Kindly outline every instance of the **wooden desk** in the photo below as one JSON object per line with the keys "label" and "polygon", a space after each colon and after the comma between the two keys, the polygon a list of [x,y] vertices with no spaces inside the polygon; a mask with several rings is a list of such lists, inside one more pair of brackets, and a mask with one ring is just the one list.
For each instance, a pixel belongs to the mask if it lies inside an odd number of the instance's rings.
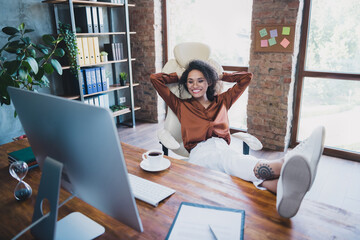
{"label": "wooden desk", "polygon": [[[177,192],[155,208],[148,204],[137,200],[137,204],[144,228],[144,232],[140,233],[106,215],[80,200],[75,198],[59,209],[59,219],[74,211],[79,211],[106,227],[105,233],[98,239],[164,239],[169,229],[181,202],[185,201],[232,208],[244,209],[246,213],[244,239],[359,239],[360,233],[360,215],[352,213],[336,208],[305,200],[296,216],[291,219],[286,219],[279,216],[276,210],[276,196],[266,191],[257,190],[252,184],[219,172],[213,171],[179,160],[170,158],[172,163],[171,167],[163,172],[151,173],[143,171],[139,166],[143,150],[126,144],[122,144],[129,172],[152,181],[174,188]],[[26,139],[0,146],[0,239],[10,239],[31,223],[34,205],[41,173],[39,169],[30,170],[25,180],[33,189],[32,198],[22,202],[16,202],[12,192],[18,182],[11,177],[8,171],[7,153],[28,146]],[[60,203],[70,195],[65,191],[61,190]],[[31,235],[28,231],[23,239],[32,239]]]}

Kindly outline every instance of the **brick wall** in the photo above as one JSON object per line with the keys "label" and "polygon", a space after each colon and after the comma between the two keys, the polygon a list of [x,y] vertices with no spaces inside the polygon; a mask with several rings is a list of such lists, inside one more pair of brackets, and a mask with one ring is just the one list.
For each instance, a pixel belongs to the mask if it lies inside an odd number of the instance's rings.
{"label": "brick wall", "polygon": [[133,64],[133,78],[135,82],[139,82],[141,85],[134,88],[135,102],[135,106],[140,106],[141,110],[135,113],[137,119],[141,119],[152,122],[158,122],[158,96],[149,79],[150,74],[161,70],[162,64],[162,25],[161,0],[132,0],[131,3],[135,3],[136,7],[129,8],[130,14],[130,30],[136,32],[136,34],[131,36],[132,57],[137,59]]}
{"label": "brick wall", "polygon": [[[250,54],[249,71],[254,74],[254,78],[249,87],[249,96],[247,112],[248,117],[247,121],[248,127],[248,132],[258,137],[265,147],[263,148],[281,151],[287,147],[290,131],[290,125],[292,117],[292,106],[295,66],[296,66],[299,41],[299,24],[301,19],[301,15],[299,9],[302,9],[302,4],[297,0],[253,0],[252,27],[252,44]],[[294,53],[262,53],[254,52],[255,26],[265,24],[295,24],[296,28]]]}

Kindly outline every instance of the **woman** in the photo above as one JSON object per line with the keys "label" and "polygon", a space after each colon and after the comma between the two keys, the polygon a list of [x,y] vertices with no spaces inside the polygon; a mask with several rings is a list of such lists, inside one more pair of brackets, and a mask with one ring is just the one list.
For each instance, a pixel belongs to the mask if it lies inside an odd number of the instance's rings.
{"label": "woman", "polygon": [[[274,193],[281,191],[281,200],[278,193],[278,210],[281,216],[290,217],[295,215],[305,194],[309,189],[315,175],[315,171],[309,171],[311,162],[318,163],[322,150],[321,144],[317,144],[316,156],[312,157],[314,150],[310,149],[310,158],[293,154],[288,164],[284,164],[284,159],[272,160],[257,159],[252,156],[240,154],[229,147],[230,141],[230,135],[228,117],[228,110],[237,99],[242,95],[252,78],[252,74],[244,72],[224,73],[219,77],[214,68],[205,62],[198,60],[191,61],[179,80],[176,73],[168,74],[162,73],[152,74],[150,78],[152,83],[159,94],[177,116],[181,124],[182,138],[186,149],[190,152],[189,162],[230,174],[251,182],[260,189],[266,189]],[[192,98],[188,99],[180,99],[169,91],[166,84],[177,82],[189,92]],[[216,85],[218,80],[237,83],[232,88],[221,94],[216,94]],[[300,159],[304,173],[299,179],[290,179],[294,172],[298,172],[299,164],[295,164],[295,159]],[[304,182],[303,187],[295,187],[300,190],[297,200],[292,198],[293,194],[287,191],[294,191],[292,185]],[[319,130],[316,136],[312,138],[311,143],[323,141],[323,130]],[[286,168],[287,183],[278,185],[280,174]]]}

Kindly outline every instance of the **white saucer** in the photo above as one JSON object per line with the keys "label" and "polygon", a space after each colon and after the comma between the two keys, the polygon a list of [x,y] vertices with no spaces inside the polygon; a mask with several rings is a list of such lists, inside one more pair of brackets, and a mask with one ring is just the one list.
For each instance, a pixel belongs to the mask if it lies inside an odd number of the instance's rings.
{"label": "white saucer", "polygon": [[171,163],[168,159],[164,158],[163,157],[159,166],[154,168],[155,167],[149,166],[149,165],[147,160],[143,160],[140,164],[140,166],[143,170],[147,171],[152,172],[162,171],[168,168],[171,164]]}

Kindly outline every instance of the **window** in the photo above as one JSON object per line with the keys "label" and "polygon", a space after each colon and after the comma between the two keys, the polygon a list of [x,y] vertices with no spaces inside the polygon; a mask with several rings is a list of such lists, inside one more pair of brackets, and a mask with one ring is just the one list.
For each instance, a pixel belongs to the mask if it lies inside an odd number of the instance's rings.
{"label": "window", "polygon": [[333,0],[305,0],[305,7],[306,15],[302,32],[309,34],[303,36],[301,54],[303,60],[300,65],[298,88],[297,94],[301,96],[296,103],[294,128],[292,142],[304,140],[316,125],[324,125],[326,129],[325,150],[332,155],[352,159],[360,159],[360,140],[356,133],[360,132],[360,77],[360,45],[358,39],[360,39],[360,30],[358,26],[360,19],[360,2],[356,0],[337,1]]}
{"label": "window", "polygon": [[[167,0],[166,5],[167,17],[166,15],[167,33],[167,49],[168,59],[173,58],[173,50],[176,45],[183,42],[202,42],[210,46],[212,52],[211,57],[224,66],[247,67],[249,61],[251,25],[252,4],[252,0],[245,0],[241,1],[235,0],[224,0],[220,1],[208,0]],[[246,129],[246,117],[247,91],[242,96],[231,109],[229,113],[230,125],[237,128]]]}

